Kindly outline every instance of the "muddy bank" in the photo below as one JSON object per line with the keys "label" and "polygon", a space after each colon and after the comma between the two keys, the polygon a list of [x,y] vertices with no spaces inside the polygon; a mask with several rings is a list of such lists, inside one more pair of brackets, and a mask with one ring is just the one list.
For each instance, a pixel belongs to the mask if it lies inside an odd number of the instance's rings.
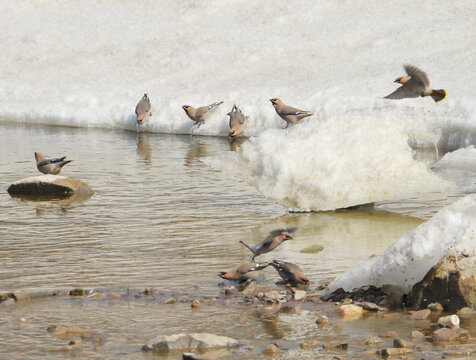
{"label": "muddy bank", "polygon": [[[203,295],[196,291],[172,291],[152,288],[112,292],[89,289],[66,289],[36,292],[13,292],[1,295],[0,312],[4,321],[2,327],[21,343],[21,335],[28,330],[36,333],[33,344],[22,344],[31,356],[46,354],[53,358],[69,352],[88,358],[115,357],[126,354],[128,358],[146,358],[152,354],[158,358],[177,359],[184,353],[191,353],[215,359],[287,357],[296,358],[352,358],[401,356],[405,354],[422,357],[461,354],[476,356],[476,312],[468,309],[452,314],[443,312],[442,307],[434,304],[420,311],[397,310],[369,302],[344,297],[338,301],[324,301],[317,292],[305,288],[273,287],[252,284],[245,287],[228,286],[221,288],[217,294]],[[225,336],[236,341],[238,345],[231,347],[170,346],[158,351],[145,351],[144,346],[161,337],[205,332],[217,336]],[[31,315],[41,311],[41,315],[35,322]]]}

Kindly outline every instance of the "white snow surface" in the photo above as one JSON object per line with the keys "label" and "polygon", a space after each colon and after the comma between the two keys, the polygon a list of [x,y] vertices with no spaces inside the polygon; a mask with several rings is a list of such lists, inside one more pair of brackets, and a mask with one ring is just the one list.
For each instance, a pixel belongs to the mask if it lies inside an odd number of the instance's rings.
{"label": "white snow surface", "polygon": [[403,294],[408,292],[414,284],[422,280],[426,274],[446,253],[452,246],[458,254],[476,255],[476,195],[468,195],[443,209],[432,218],[398,240],[379,256],[370,259],[336,278],[329,286],[327,294],[341,288],[348,291],[365,286],[372,285],[379,287],[386,285],[392,286],[395,291],[399,291]]}
{"label": "white snow surface", "polygon": [[14,184],[31,183],[41,182],[46,183],[51,183],[59,179],[66,179],[67,177],[59,175],[46,174],[42,175],[34,176],[19,180],[13,183]]}

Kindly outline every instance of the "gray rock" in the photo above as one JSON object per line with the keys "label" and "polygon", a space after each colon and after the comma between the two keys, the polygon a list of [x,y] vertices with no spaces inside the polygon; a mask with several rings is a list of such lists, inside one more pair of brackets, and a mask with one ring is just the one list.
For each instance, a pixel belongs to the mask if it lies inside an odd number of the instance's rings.
{"label": "gray rock", "polygon": [[307,292],[302,290],[296,290],[294,293],[294,300],[298,301],[306,299]]}
{"label": "gray rock", "polygon": [[182,333],[168,336],[161,335],[150,341],[142,347],[142,350],[147,351],[152,351],[165,352],[173,350],[199,349],[214,348],[225,348],[236,347],[240,344],[236,340],[229,337],[216,335],[208,333],[194,333],[186,334]]}
{"label": "gray rock", "polygon": [[93,190],[85,183],[78,179],[55,175],[38,175],[40,176],[31,177],[17,181],[10,185],[7,191],[12,196],[26,196],[51,195],[69,197],[73,195],[81,197],[89,197],[93,194]]}

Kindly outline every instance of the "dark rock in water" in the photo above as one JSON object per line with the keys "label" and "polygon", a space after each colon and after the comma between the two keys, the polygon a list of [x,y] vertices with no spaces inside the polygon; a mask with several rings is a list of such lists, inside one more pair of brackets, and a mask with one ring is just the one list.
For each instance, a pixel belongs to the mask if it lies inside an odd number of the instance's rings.
{"label": "dark rock in water", "polygon": [[427,318],[431,313],[431,310],[427,309],[423,309],[423,310],[416,311],[411,314],[410,318],[413,320],[423,320]]}
{"label": "dark rock in water", "polygon": [[212,360],[212,358],[210,357],[199,355],[192,353],[183,353],[182,356],[182,360]]}
{"label": "dark rock in water", "polygon": [[75,195],[79,197],[88,198],[93,194],[93,190],[85,183],[78,179],[55,175],[41,175],[24,179],[11,184],[7,190],[12,197],[22,197],[33,198],[34,201],[36,195],[41,197],[36,200],[44,200],[46,199],[40,196],[68,197]]}
{"label": "dark rock in water", "polygon": [[167,352],[172,350],[195,349],[220,348],[225,348],[236,347],[240,344],[236,340],[229,337],[216,335],[207,333],[194,333],[186,334],[183,333],[167,336],[162,335],[150,341],[142,347],[142,351],[148,351]]}
{"label": "dark rock in water", "polygon": [[423,280],[414,285],[410,293],[407,297],[407,303],[411,306],[415,306],[425,308],[430,303],[437,302],[441,304],[446,311],[453,312],[464,307],[476,307],[476,256],[468,256],[465,257],[460,255],[457,263],[453,254],[449,253],[438,262],[426,275]]}

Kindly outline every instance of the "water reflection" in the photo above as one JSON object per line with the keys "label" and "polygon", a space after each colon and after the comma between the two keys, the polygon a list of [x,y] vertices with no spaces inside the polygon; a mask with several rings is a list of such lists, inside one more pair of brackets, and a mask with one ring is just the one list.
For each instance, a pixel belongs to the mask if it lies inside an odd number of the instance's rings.
{"label": "water reflection", "polygon": [[47,195],[36,195],[14,194],[9,195],[19,203],[34,207],[36,210],[36,215],[41,216],[48,212],[55,212],[65,214],[72,209],[81,203],[89,199],[93,194],[81,194],[75,193],[69,196]]}
{"label": "water reflection", "polygon": [[237,151],[237,150],[244,142],[248,140],[248,138],[242,137],[236,138],[230,138],[229,141],[230,150],[233,151]]}
{"label": "water reflection", "polygon": [[137,148],[136,150],[137,154],[142,161],[149,165],[152,163],[151,158],[151,144],[150,146],[149,138],[150,134],[145,132],[138,132],[137,135]]}

